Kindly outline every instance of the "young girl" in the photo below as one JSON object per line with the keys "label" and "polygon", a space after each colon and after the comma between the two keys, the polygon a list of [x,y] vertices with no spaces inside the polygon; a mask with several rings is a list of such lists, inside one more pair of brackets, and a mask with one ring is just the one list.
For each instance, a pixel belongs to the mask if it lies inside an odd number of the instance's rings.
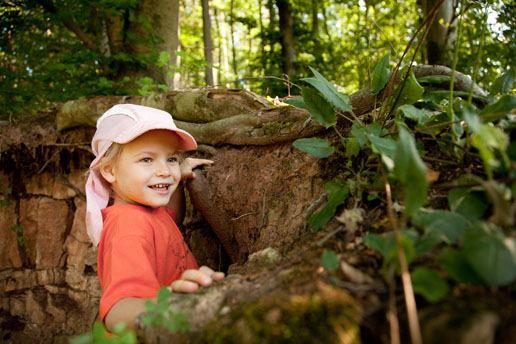
{"label": "young girl", "polygon": [[196,149],[196,142],[191,135],[176,127],[169,113],[148,107],[129,104],[122,104],[113,106],[97,120],[97,130],[92,140],[92,149],[96,157],[90,165],[90,172],[86,185],[87,210],[86,223],[88,234],[94,245],[98,245],[98,274],[103,293],[100,302],[99,315],[109,331],[117,324],[125,323],[127,328],[135,329],[137,316],[146,310],[144,304],[147,300],[155,298],[160,287],[165,286],[176,292],[194,292],[200,286],[206,286],[225,277],[222,272],[216,272],[205,266],[199,268],[176,225],[182,221],[184,214],[184,194],[180,182],[196,176],[192,171],[197,166],[214,163],[210,160],[187,158],[180,165],[178,151]]}

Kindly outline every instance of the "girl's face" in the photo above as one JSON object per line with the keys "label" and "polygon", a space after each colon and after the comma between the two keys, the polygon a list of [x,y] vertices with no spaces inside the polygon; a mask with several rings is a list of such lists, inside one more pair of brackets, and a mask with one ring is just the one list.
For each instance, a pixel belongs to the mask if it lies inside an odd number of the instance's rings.
{"label": "girl's face", "polygon": [[178,136],[167,130],[153,130],[145,133],[123,146],[122,152],[116,161],[101,168],[102,175],[111,185],[114,192],[114,204],[134,204],[148,206],[154,208],[167,205],[181,178],[179,163],[179,156],[177,152]]}

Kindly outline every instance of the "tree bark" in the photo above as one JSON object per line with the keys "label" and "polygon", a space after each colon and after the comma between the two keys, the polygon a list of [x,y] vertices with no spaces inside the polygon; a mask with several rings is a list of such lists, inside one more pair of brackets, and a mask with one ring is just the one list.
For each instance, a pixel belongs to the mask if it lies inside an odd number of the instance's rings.
{"label": "tree bark", "polygon": [[[205,61],[213,66],[213,47],[211,33],[211,18],[210,13],[209,0],[202,0],[203,20],[203,33],[204,49],[204,53]],[[205,77],[207,86],[215,86],[213,68],[208,66],[205,69]]]}
{"label": "tree bark", "polygon": [[[145,0],[142,4],[136,11],[135,16],[139,19],[141,15],[149,21],[150,28],[139,21],[130,21],[126,24],[128,30],[136,35],[140,39],[136,40],[126,41],[126,51],[130,53],[141,55],[157,54],[161,51],[169,52],[173,57],[179,46],[179,0],[159,1],[161,0]],[[168,67],[159,68],[155,65],[149,64],[146,70],[136,72],[136,77],[141,76],[151,76],[156,83],[166,84],[171,91],[179,86],[173,76],[169,75],[169,71]],[[152,34],[156,35],[164,41],[157,43],[155,51],[150,48],[148,44],[142,44],[140,40],[146,41],[150,39]]]}
{"label": "tree bark", "polygon": [[276,0],[276,4],[278,8],[280,21],[279,21],[281,37],[283,61],[283,72],[291,78],[295,75],[295,68],[294,64],[296,59],[295,43],[294,32],[294,26],[292,13],[291,6],[288,0]]}

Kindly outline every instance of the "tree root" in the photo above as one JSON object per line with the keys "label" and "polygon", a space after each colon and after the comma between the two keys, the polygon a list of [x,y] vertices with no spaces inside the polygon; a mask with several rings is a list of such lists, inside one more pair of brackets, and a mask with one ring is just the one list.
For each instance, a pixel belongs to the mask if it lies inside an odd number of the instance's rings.
{"label": "tree root", "polygon": [[[81,125],[95,126],[97,118],[114,104],[129,103],[150,106],[170,112],[173,116],[178,127],[191,133],[199,143],[213,145],[227,144],[238,145],[264,145],[292,141],[299,138],[313,136],[322,132],[326,129],[310,118],[309,111],[290,106],[275,106],[256,94],[245,90],[204,88],[202,89],[175,91],[164,94],[141,97],[129,97],[115,96],[83,98],[65,103],[60,107],[56,116],[56,124],[59,131]],[[382,95],[371,95],[369,86],[354,93],[350,97],[350,103],[356,116],[366,114],[379,106],[382,100]],[[416,78],[432,75],[451,75],[451,69],[444,66],[421,65],[412,67]],[[456,90],[469,92],[472,82],[469,76],[456,72],[454,85]],[[482,97],[486,96],[485,92],[474,84],[473,94]],[[400,80],[400,75],[394,80],[397,84]]]}

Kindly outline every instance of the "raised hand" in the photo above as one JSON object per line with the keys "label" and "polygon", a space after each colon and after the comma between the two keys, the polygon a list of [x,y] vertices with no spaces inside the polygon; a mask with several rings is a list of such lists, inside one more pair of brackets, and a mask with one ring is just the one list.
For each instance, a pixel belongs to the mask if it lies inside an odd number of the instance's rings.
{"label": "raised hand", "polygon": [[203,165],[210,165],[214,163],[212,160],[204,159],[191,158],[187,158],[180,164],[181,176],[181,180],[192,179],[196,177],[194,172],[192,171],[197,167]]}

